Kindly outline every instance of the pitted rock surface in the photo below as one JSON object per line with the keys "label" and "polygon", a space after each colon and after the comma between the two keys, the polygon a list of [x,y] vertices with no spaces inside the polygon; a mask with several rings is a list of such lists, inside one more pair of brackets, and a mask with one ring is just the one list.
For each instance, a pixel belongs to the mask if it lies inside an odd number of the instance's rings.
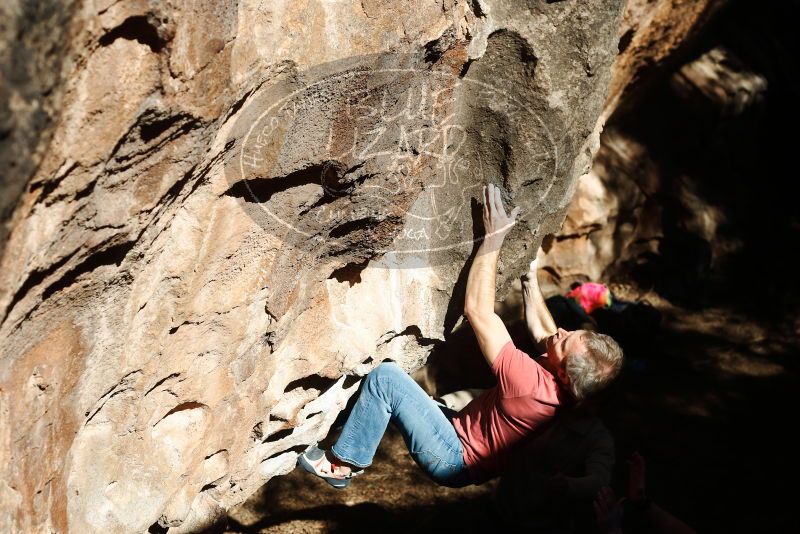
{"label": "pitted rock surface", "polygon": [[[325,435],[364,374],[388,357],[412,372],[460,321],[467,265],[481,231],[478,201],[485,180],[501,186],[507,202],[525,209],[503,248],[498,283],[500,297],[533,257],[544,235],[559,230],[578,177],[587,172],[598,143],[603,109],[617,52],[622,0],[571,2],[454,1],[450,2],[245,2],[84,2],[50,5],[63,28],[24,44],[38,51],[61,46],[50,90],[16,78],[8,102],[47,102],[49,122],[42,119],[39,144],[28,141],[32,126],[19,114],[14,146],[4,142],[1,150],[35,154],[35,162],[8,179],[17,187],[0,266],[0,504],[2,531],[143,532],[156,525],[174,532],[197,532],[272,478],[293,470],[299,450]],[[257,143],[262,165],[237,175],[252,129],[282,90],[325,97],[310,99]],[[2,51],[17,50],[12,36],[33,30],[31,18],[12,9]],[[408,254],[411,236],[426,236],[430,243]],[[346,72],[358,73],[344,84],[329,83]],[[322,79],[326,89],[311,90]]]}

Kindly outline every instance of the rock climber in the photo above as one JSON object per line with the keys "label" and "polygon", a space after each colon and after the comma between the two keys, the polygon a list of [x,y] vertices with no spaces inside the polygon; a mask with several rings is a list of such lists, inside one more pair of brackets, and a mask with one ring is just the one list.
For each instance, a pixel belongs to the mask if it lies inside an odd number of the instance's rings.
{"label": "rock climber", "polygon": [[414,460],[432,480],[443,486],[458,487],[482,483],[506,470],[515,446],[555,415],[559,407],[578,402],[611,382],[621,369],[623,356],[618,344],[608,336],[584,330],[569,331],[557,328],[546,306],[536,279],[535,261],[522,283],[527,328],[542,355],[536,360],[516,348],[502,320],[494,312],[496,271],[500,249],[519,212],[519,207],[506,214],[498,187],[489,184],[483,188],[483,221],[485,234],[468,275],[465,300],[465,314],[476,335],[480,349],[497,380],[497,384],[456,412],[435,401],[396,363],[383,362],[365,377],[356,401],[335,444],[327,452],[313,443],[298,459],[304,469],[322,478],[335,488],[344,488],[370,465],[390,420],[398,427]]}

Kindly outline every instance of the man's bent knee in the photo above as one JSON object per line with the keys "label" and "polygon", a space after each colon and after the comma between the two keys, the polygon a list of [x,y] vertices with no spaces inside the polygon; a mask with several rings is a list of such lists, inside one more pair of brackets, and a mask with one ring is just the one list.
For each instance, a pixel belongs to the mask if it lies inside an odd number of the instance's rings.
{"label": "man's bent knee", "polygon": [[367,375],[365,379],[365,384],[369,384],[375,382],[380,378],[389,378],[401,376],[406,374],[400,366],[393,362],[382,362]]}
{"label": "man's bent knee", "polygon": [[374,379],[382,377],[394,376],[407,373],[400,366],[393,362],[381,362],[376,368],[368,373],[366,380]]}

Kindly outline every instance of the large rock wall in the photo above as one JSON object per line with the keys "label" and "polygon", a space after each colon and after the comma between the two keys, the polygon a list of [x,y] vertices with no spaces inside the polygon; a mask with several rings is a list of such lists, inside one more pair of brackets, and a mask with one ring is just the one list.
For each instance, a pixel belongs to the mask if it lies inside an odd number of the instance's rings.
{"label": "large rock wall", "polygon": [[[508,201],[525,209],[502,254],[500,290],[531,260],[543,235],[558,229],[577,178],[587,170],[599,138],[599,122],[616,52],[622,0],[575,2],[450,1],[441,3],[364,1],[116,2],[99,0],[51,7],[66,20],[61,31],[36,45],[63,53],[52,126],[42,130],[34,174],[13,179],[24,187],[15,204],[0,266],[0,466],[0,528],[4,531],[142,532],[156,524],[173,532],[196,531],[275,476],[293,469],[298,451],[325,434],[364,373],[389,357],[412,371],[460,321],[467,262],[480,232],[476,200],[486,180],[500,184]],[[19,17],[16,34],[34,30],[36,22]],[[21,116],[16,128],[31,128]]]}

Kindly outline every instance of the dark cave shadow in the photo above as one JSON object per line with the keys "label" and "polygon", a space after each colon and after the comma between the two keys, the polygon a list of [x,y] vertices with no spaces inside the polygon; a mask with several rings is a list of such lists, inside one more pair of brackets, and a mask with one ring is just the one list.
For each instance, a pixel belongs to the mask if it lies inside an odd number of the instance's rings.
{"label": "dark cave shadow", "polygon": [[[796,202],[800,192],[800,181],[786,178],[795,175],[794,138],[784,133],[786,124],[794,124],[800,116],[797,100],[800,72],[796,62],[787,59],[798,51],[792,23],[798,16],[798,4],[769,0],[761,10],[753,11],[746,1],[731,1],[678,57],[682,60],[650,81],[649,87],[616,111],[607,123],[608,131],[618,129],[646,147],[648,157],[660,171],[660,181],[650,199],[665,209],[662,215],[663,237],[660,241],[660,254],[641,257],[624,268],[640,286],[652,288],[673,302],[694,310],[716,303],[754,315],[777,320],[788,310],[795,314],[800,306],[800,286],[792,257],[797,256],[800,239]],[[766,95],[739,114],[732,115],[695,91],[685,94],[675,91],[669,81],[676,68],[720,46],[731,53],[737,67],[765,78]],[[680,179],[687,178],[701,201],[724,214],[715,236],[738,241],[738,248],[725,253],[724,263],[711,265],[712,243],[681,226],[682,212],[689,208],[677,202]],[[743,281],[732,291],[730,279]],[[608,188],[615,193],[613,179]]]}
{"label": "dark cave shadow", "polygon": [[[677,329],[668,321],[650,344],[626,355],[629,361],[610,393],[610,400],[603,408],[603,418],[616,438],[617,457],[614,484],[618,489],[626,486],[626,462],[631,452],[640,451],[648,461],[648,494],[667,509],[677,511],[684,520],[701,530],[716,531],[724,524],[731,531],[780,531],[787,523],[789,515],[773,512],[790,505],[791,481],[796,476],[793,458],[799,440],[785,438],[785,426],[790,417],[798,376],[798,344],[787,339],[770,344],[768,352],[758,354],[745,342],[732,341],[721,332],[688,331]],[[779,362],[784,369],[768,377],[720,369],[718,355],[728,353],[752,359],[753,363]],[[764,488],[759,491],[749,491],[745,488]],[[731,508],[737,509],[736,518],[731,513]]]}

